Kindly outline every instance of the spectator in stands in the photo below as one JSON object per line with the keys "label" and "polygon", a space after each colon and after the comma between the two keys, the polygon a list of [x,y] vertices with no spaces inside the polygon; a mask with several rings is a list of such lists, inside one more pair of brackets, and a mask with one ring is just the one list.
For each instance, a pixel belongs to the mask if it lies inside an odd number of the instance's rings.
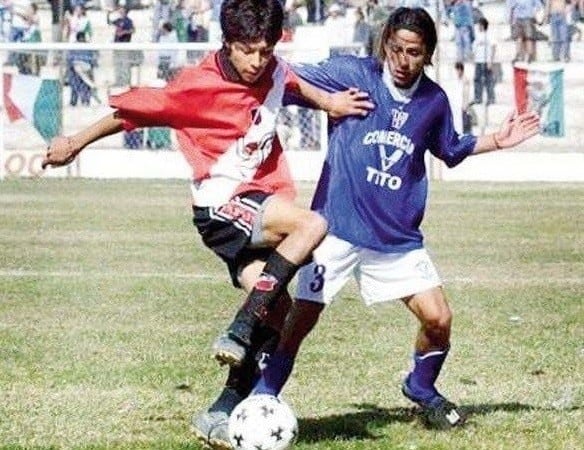
{"label": "spectator in stands", "polygon": [[[332,3],[328,9],[328,15],[323,24],[324,29],[324,33],[328,42],[331,47],[342,47],[348,43],[352,37],[347,28],[347,23],[341,9],[340,5],[336,3]],[[331,55],[336,53],[335,49],[331,49]]]}
{"label": "spectator in stands", "polygon": [[[73,107],[77,106],[79,100],[82,106],[89,106],[92,95],[100,104],[101,102],[97,94],[96,86],[94,80],[94,69],[97,65],[97,52],[93,50],[81,49],[74,49],[69,52],[67,57],[68,77],[71,91],[70,104]],[[81,43],[85,43],[87,34],[83,31],[77,32],[76,42]]]}
{"label": "spectator in stands", "polygon": [[[568,8],[568,25],[569,39],[570,43],[574,40],[582,40],[582,32],[579,28],[577,24],[578,20],[580,20],[580,16],[578,8],[578,4],[573,0],[571,1],[567,0]],[[584,4],[584,0],[580,0],[583,2]]]}
{"label": "spectator in stands", "polygon": [[[107,12],[107,24],[115,26],[114,37],[114,42],[130,42],[133,34],[135,31],[133,22],[131,18],[129,17],[127,8],[123,6],[119,6],[116,10]],[[117,16],[112,19],[112,16],[115,12]]]}
{"label": "spectator in stands", "polygon": [[[42,37],[40,27],[40,18],[38,12],[38,5],[32,1],[29,6],[26,16],[26,21],[28,25],[23,36],[23,42],[37,43],[42,41]],[[24,58],[25,69],[25,73],[38,76],[40,73],[40,67],[46,63],[47,56],[45,51],[33,51]]]}
{"label": "spectator in stands", "polygon": [[440,85],[447,95],[452,115],[453,124],[454,128],[458,134],[470,134],[472,129],[472,124],[473,120],[471,115],[473,111],[472,106],[470,102],[471,98],[471,82],[465,71],[465,64],[457,60],[452,67],[454,71],[454,76],[442,81]]}
{"label": "spectator in stands", "polygon": [[[114,37],[114,42],[130,42],[133,34],[135,31],[133,20],[128,16],[128,9],[123,6],[114,11],[108,11],[107,16],[107,24],[115,26]],[[122,51],[116,50],[113,55],[114,57],[114,86],[118,87],[129,86],[131,77],[131,53],[128,51]],[[113,13],[116,13],[116,17],[112,18]]]}
{"label": "spectator in stands", "polygon": [[223,0],[210,0],[211,6],[211,14],[209,22],[209,42],[216,43],[220,43],[222,39],[221,29],[219,20],[221,7]]}
{"label": "spectator in stands", "polygon": [[22,42],[27,28],[28,28],[29,24],[27,20],[27,16],[30,10],[30,0],[13,0],[10,4],[11,14],[11,21],[9,39],[10,42]]}
{"label": "spectator in stands", "polygon": [[460,62],[454,63],[454,68],[456,71],[456,78],[460,88],[462,99],[461,103],[462,109],[462,132],[465,134],[471,134],[473,125],[476,125],[477,119],[470,100],[470,82],[464,71],[464,64]]}
{"label": "spectator in stands", "polygon": [[[444,2],[444,0],[396,0],[394,6],[397,7],[421,8],[425,9],[435,22],[437,21],[439,17],[445,21],[446,16],[446,12]],[[454,4],[455,0],[450,2],[450,4]]]}
{"label": "spectator in stands", "polygon": [[325,4],[323,0],[306,0],[307,16],[307,22],[310,23],[318,23],[318,24],[323,22],[325,16],[324,12],[325,8]]}
{"label": "spectator in stands", "polygon": [[491,35],[488,31],[489,23],[486,18],[482,17],[478,20],[477,27],[476,37],[473,44],[474,62],[474,103],[479,104],[483,102],[483,91],[486,90],[487,98],[487,105],[495,104],[495,98],[494,87],[495,83],[493,69],[493,65],[496,52],[496,45]]}
{"label": "spectator in stands", "polygon": [[86,8],[82,5],[76,5],[71,13],[67,12],[64,18],[63,27],[63,34],[66,41],[71,42],[77,42],[77,34],[81,32],[85,33],[85,42],[90,42],[93,34],[91,22],[87,15]]}
{"label": "spectator in stands", "polygon": [[282,42],[289,42],[293,41],[294,36],[297,27],[303,25],[303,20],[301,16],[298,12],[298,9],[300,5],[298,2],[294,1],[290,5],[284,12],[284,18]]}
{"label": "spectator in stands", "polygon": [[161,31],[161,24],[171,21],[172,13],[172,5],[170,0],[154,0],[152,8],[153,17],[152,15],[152,42],[157,42]]}
{"label": "spectator in stands", "polygon": [[[12,23],[9,38],[10,42],[41,42],[40,23],[37,4],[27,1],[13,1],[12,6]],[[9,54],[8,62],[17,66],[19,73],[24,74],[38,74],[38,70],[33,71],[33,62],[36,61],[34,52],[17,52]]]}
{"label": "spectator in stands", "polygon": [[449,10],[450,12],[450,17],[455,28],[456,60],[460,62],[472,61],[472,46],[474,39],[474,28],[472,4],[471,4],[470,0],[454,0]]}
{"label": "spectator in stands", "polygon": [[546,0],[545,8],[544,23],[549,23],[550,27],[550,36],[552,55],[552,59],[556,62],[561,60],[565,62],[570,62],[570,34],[568,22],[570,18],[571,8],[568,0]]}
{"label": "spectator in stands", "polygon": [[574,17],[576,21],[584,22],[584,0],[574,0],[574,5],[575,13]]}
{"label": "spectator in stands", "polygon": [[186,7],[188,13],[187,34],[189,42],[207,42],[209,39],[209,26],[212,12],[211,5],[209,0],[191,0]]}
{"label": "spectator in stands", "polygon": [[526,60],[528,63],[536,60],[536,13],[542,6],[541,0],[507,0],[508,17],[509,22],[512,26],[512,37],[516,42],[516,54],[512,62],[518,62]]}
{"label": "spectator in stands", "polygon": [[[158,62],[157,77],[168,82],[172,77],[174,71],[177,67],[177,51],[170,49],[161,49],[158,53]],[[178,38],[173,26],[169,21],[162,24],[158,42],[163,44],[172,43],[178,43]]]}
{"label": "spectator in stands", "polygon": [[24,31],[23,40],[25,42],[41,42],[40,19],[38,12],[38,7],[37,3],[31,2],[28,7],[23,16],[26,23],[26,27]]}
{"label": "spectator in stands", "polygon": [[70,0],[70,9],[68,10],[72,10],[74,9],[78,6],[81,6],[85,8],[85,6],[88,0]]}
{"label": "spectator in stands", "polygon": [[8,0],[0,0],[0,41],[3,42],[7,40],[10,32],[9,28],[11,19],[10,12],[10,5]]}
{"label": "spectator in stands", "polygon": [[358,43],[363,45],[365,55],[370,56],[373,51],[373,32],[371,26],[365,19],[364,11],[360,8],[355,8],[355,20],[353,36],[353,42]]}

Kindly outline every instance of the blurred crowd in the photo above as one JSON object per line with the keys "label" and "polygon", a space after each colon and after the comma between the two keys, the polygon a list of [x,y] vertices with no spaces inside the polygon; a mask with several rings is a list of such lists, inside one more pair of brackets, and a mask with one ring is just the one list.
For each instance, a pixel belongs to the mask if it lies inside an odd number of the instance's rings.
{"label": "blurred crowd", "polygon": [[[220,42],[219,11],[223,0],[36,0],[0,0],[0,40],[13,42],[37,42],[41,39],[38,10],[40,4],[50,5],[52,13],[52,24],[58,26],[52,36],[43,36],[44,40],[76,42],[77,32],[85,32],[85,41],[90,42],[92,38],[92,24],[86,13],[86,8],[96,8],[103,12],[104,21],[114,27],[113,41],[130,42],[133,34],[132,10],[148,8],[151,16],[151,42]],[[367,53],[372,53],[376,31],[393,9],[400,6],[423,7],[437,20],[450,27],[456,44],[458,62],[472,59],[472,46],[478,27],[478,20],[483,16],[479,0],[283,0],[286,13],[284,41],[294,41],[297,28],[304,25],[320,25],[323,29],[322,37],[332,46],[341,46],[356,43],[365,45]],[[545,39],[558,46],[558,58],[569,59],[569,52],[565,48],[574,37],[581,38],[577,23],[584,20],[584,0],[506,0],[508,22],[511,28],[511,37],[518,42],[518,59],[534,60],[535,56],[530,42]],[[542,37],[538,27],[544,24],[550,24],[550,36]]]}
{"label": "blurred crowd", "polygon": [[[551,49],[552,61],[571,61],[570,43],[575,39],[581,39],[580,22],[584,21],[584,0],[490,0],[505,2],[508,36],[497,36],[492,32],[491,19],[484,14],[477,0],[428,0],[283,0],[285,8],[284,42],[296,42],[314,35],[297,30],[307,30],[306,26],[322,29],[318,36],[331,47],[331,54],[357,49],[361,55],[374,55],[377,32],[393,9],[402,6],[425,8],[435,20],[440,22],[449,39],[454,42],[454,54],[446,55],[446,60],[455,61],[454,65],[462,83],[465,79],[465,67],[472,67],[474,94],[464,103],[468,105],[485,101],[489,105],[496,101],[494,87],[501,75],[500,63],[497,53],[498,39],[514,40],[516,47],[513,62],[537,62],[537,43],[545,40]],[[112,42],[131,42],[136,30],[132,15],[135,10],[147,8],[151,22],[149,37],[152,42],[168,43],[183,42],[220,42],[219,11],[223,0],[36,0],[51,10],[52,36],[42,36],[39,15],[39,4],[29,0],[0,0],[0,40],[14,42],[58,41],[76,43],[93,42],[95,26],[107,24],[112,29]],[[92,75],[98,64],[98,55],[96,51],[80,50],[69,52],[65,59],[67,63],[67,79],[72,91],[70,102],[71,106],[89,104],[91,97],[98,101]],[[116,51],[114,55],[114,74],[113,87],[129,85],[131,68],[142,64],[144,57],[141,51]],[[16,66],[21,74],[38,74],[41,66],[47,61],[44,52],[28,53],[12,52],[5,63]],[[179,68],[175,50],[160,50],[158,57],[158,78],[166,82]],[[96,8],[103,17],[101,24],[93,24],[87,13],[87,8]],[[543,24],[550,26],[545,28],[549,35],[542,33]]]}

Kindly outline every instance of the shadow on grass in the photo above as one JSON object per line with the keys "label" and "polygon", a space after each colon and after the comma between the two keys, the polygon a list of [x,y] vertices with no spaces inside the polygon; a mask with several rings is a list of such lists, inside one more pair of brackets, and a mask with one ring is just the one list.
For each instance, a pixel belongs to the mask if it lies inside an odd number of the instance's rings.
{"label": "shadow on grass", "polygon": [[[299,425],[300,431],[299,442],[312,443],[329,440],[352,440],[357,439],[374,440],[379,438],[374,431],[389,424],[396,423],[407,423],[417,421],[419,417],[419,407],[380,408],[375,405],[366,403],[351,405],[360,410],[356,412],[313,418],[299,418]],[[499,411],[514,413],[546,409],[515,402],[513,403],[469,405],[461,405],[460,409],[467,418],[467,425],[472,424],[473,416],[484,415]]]}
{"label": "shadow on grass", "polygon": [[360,410],[356,412],[315,418],[299,418],[299,426],[300,432],[299,441],[308,443],[336,439],[365,439],[369,440],[376,439],[375,429],[380,428],[390,423],[405,423],[414,421],[416,417],[416,408],[381,408],[371,404],[352,405]]}

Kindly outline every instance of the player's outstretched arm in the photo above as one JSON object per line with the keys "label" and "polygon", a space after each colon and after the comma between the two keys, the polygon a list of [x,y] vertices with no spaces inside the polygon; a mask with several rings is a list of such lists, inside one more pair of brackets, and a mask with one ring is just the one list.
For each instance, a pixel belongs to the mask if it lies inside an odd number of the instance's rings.
{"label": "player's outstretched arm", "polygon": [[508,115],[497,132],[491,134],[478,137],[477,141],[473,154],[483,153],[490,151],[513,147],[538,134],[540,127],[540,121],[539,116],[536,112],[531,111],[520,114],[513,112]]}
{"label": "player's outstretched arm", "polygon": [[63,166],[71,163],[78,154],[88,145],[104,137],[121,131],[123,122],[114,112],[98,121],[71,137],[59,136],[53,139],[47,149],[46,155],[42,162],[42,168]]}
{"label": "player's outstretched arm", "polygon": [[333,118],[338,118],[351,115],[357,115],[366,116],[370,110],[374,109],[375,105],[369,100],[369,96],[367,92],[361,91],[357,88],[350,88],[344,91],[330,93],[313,86],[300,78],[299,80],[300,94],[317,107],[327,112]]}

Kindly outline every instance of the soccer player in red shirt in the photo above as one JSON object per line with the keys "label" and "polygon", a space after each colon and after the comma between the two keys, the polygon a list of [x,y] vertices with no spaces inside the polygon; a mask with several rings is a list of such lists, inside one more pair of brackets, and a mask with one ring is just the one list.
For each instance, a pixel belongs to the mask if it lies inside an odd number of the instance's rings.
{"label": "soccer player in red shirt", "polygon": [[135,88],[109,99],[114,112],[71,137],[55,137],[47,151],[42,167],[67,165],[89,144],[111,134],[140,127],[165,126],[175,129],[181,152],[193,170],[192,194],[194,221],[204,243],[226,262],[235,286],[243,288],[249,296],[225,334],[215,344],[216,358],[231,365],[225,388],[208,411],[192,420],[195,433],[211,446],[227,446],[226,425],[229,411],[250,392],[257,367],[256,356],[275,348],[279,337],[279,330],[290,301],[286,288],[289,281],[326,234],[328,223],[318,214],[293,204],[295,190],[283,151],[276,133],[276,119],[286,93],[326,111],[333,117],[356,114],[364,115],[373,107],[366,94],[353,89],[333,94],[315,88],[298,78],[283,60],[274,55],[274,48],[282,34],[283,11],[279,0],[225,0],[220,11],[224,47],[208,55],[198,66],[185,68],[163,88]]}

